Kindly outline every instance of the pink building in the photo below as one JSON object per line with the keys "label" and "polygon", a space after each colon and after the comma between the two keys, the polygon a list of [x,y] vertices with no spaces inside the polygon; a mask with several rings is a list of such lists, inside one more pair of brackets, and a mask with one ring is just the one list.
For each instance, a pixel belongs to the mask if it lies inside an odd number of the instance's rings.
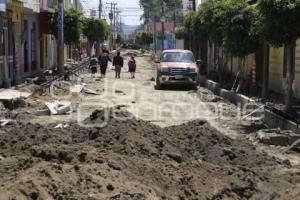
{"label": "pink building", "polygon": [[[162,23],[160,22],[155,22],[157,23],[151,22],[149,25],[150,30],[151,32],[156,31],[162,31]],[[174,23],[169,22],[165,22],[164,25],[164,29],[165,33],[169,33],[173,32],[174,27]]]}

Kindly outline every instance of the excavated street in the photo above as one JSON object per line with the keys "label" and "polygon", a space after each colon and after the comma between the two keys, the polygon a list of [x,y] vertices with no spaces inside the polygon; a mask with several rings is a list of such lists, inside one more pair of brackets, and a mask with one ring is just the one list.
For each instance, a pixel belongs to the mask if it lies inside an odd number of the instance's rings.
{"label": "excavated street", "polygon": [[[136,79],[130,79],[125,67],[121,80],[114,78],[114,71],[109,70],[108,76],[104,81],[86,74],[81,75],[80,82],[86,83],[90,89],[97,91],[100,95],[79,94],[67,97],[60,94],[61,98],[72,102],[73,111],[70,115],[38,116],[30,114],[46,101],[53,100],[53,95],[31,97],[29,106],[18,110],[14,117],[17,121],[0,129],[0,199],[121,199],[150,199],[264,199],[300,199],[300,159],[297,153],[250,142],[246,137],[255,133],[258,129],[245,120],[239,120],[237,107],[213,95],[204,88],[194,91],[184,87],[168,88],[164,90],[154,90],[155,67],[149,56],[137,57],[137,70]],[[223,111],[223,118],[216,112],[216,108]],[[55,127],[63,123],[59,128]]]}

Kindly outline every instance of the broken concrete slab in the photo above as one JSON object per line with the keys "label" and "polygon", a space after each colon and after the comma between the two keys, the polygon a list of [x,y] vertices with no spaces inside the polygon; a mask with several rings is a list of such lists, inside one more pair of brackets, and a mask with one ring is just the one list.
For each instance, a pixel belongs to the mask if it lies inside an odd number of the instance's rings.
{"label": "broken concrete slab", "polygon": [[14,123],[14,120],[8,119],[3,119],[1,120],[0,121],[1,126],[0,124],[0,126],[3,127],[12,123],[13,121]]}
{"label": "broken concrete slab", "polygon": [[62,128],[68,128],[69,126],[70,125],[66,124],[61,123],[54,127],[55,129]]}
{"label": "broken concrete slab", "polygon": [[289,150],[295,151],[300,153],[300,139],[299,139],[293,143],[290,147]]}
{"label": "broken concrete slab", "polygon": [[88,88],[84,87],[83,90],[84,93],[89,94],[96,95],[100,95],[98,92]]}
{"label": "broken concrete slab", "polygon": [[287,147],[293,145],[296,141],[300,140],[300,135],[296,134],[291,131],[286,131],[278,129],[266,129],[258,131],[255,137],[258,141],[265,144],[279,146],[283,146]]}
{"label": "broken concrete slab", "polygon": [[71,110],[71,102],[67,101],[56,101],[54,102],[46,102],[45,104],[50,111],[50,114],[53,115],[59,115],[68,114]]}
{"label": "broken concrete slab", "polygon": [[75,85],[71,87],[70,86],[70,91],[72,94],[76,94],[81,93],[84,87],[83,85]]}
{"label": "broken concrete slab", "polygon": [[33,114],[37,116],[41,116],[50,115],[50,111],[47,107],[47,109],[43,109],[35,111]]}
{"label": "broken concrete slab", "polygon": [[5,111],[6,109],[3,103],[1,101],[0,103],[0,111]]}
{"label": "broken concrete slab", "polygon": [[13,100],[23,98],[27,98],[32,95],[30,94],[32,93],[22,92],[18,91],[18,90],[7,89],[3,89],[1,90],[0,91],[0,100]]}

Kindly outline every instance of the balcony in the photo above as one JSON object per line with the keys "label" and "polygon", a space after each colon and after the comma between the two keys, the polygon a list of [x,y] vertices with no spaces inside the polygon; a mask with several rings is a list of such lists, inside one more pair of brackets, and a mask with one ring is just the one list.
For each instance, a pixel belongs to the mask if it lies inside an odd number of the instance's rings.
{"label": "balcony", "polygon": [[39,0],[21,0],[23,1],[23,5],[25,9],[30,10],[33,12],[35,12],[39,13],[40,11],[40,5]]}
{"label": "balcony", "polygon": [[56,5],[57,5],[57,0],[40,0],[40,8],[41,12],[48,12],[53,13]]}

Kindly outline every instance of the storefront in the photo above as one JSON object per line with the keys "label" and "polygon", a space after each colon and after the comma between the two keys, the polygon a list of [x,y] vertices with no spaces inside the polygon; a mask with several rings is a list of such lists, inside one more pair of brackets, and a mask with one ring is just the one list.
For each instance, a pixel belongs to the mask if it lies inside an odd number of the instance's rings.
{"label": "storefront", "polygon": [[2,1],[0,0],[0,74],[1,78],[0,85],[3,87],[8,87],[16,83],[16,69],[14,61],[14,32],[13,15],[6,2],[7,1]]}
{"label": "storefront", "polygon": [[27,0],[24,4],[22,11],[21,27],[22,31],[21,42],[21,52],[22,78],[26,77],[31,76],[39,72],[40,70],[40,56],[39,27],[39,16],[38,14],[40,9],[35,6],[39,5],[39,3],[35,0]]}

